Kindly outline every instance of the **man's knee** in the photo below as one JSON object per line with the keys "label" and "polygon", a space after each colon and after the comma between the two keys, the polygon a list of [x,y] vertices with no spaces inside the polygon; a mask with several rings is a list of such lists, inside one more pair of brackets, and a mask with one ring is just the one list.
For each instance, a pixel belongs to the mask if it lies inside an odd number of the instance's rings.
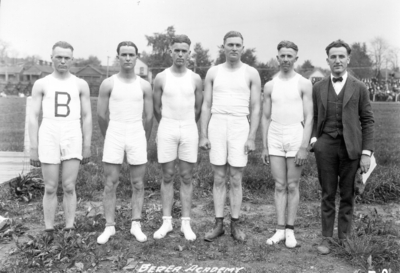
{"label": "man's knee", "polygon": [[226,181],[226,174],[222,172],[215,172],[214,175],[214,185],[218,187],[225,185]]}
{"label": "man's knee", "polygon": [[168,169],[164,169],[163,172],[163,180],[164,184],[168,184],[173,182],[174,178],[174,168],[170,169],[169,167]]}
{"label": "man's knee", "polygon": [[192,172],[189,170],[184,170],[186,171],[181,171],[180,175],[181,179],[181,183],[185,184],[186,185],[191,184],[192,180]]}
{"label": "man's knee", "polygon": [[278,193],[286,193],[288,189],[288,188],[287,184],[283,181],[279,179],[274,179],[275,183],[275,192]]}
{"label": "man's knee", "polygon": [[299,189],[299,179],[292,179],[294,180],[289,180],[288,183],[288,190],[289,194],[297,193]]}
{"label": "man's knee", "polygon": [[54,183],[46,183],[45,186],[45,194],[48,195],[56,195],[57,189],[57,185]]}
{"label": "man's knee", "polygon": [[233,173],[231,168],[230,178],[230,182],[231,188],[241,188],[242,184],[242,171],[234,171]]}
{"label": "man's knee", "polygon": [[138,191],[141,190],[145,189],[144,188],[143,178],[139,177],[135,177],[137,178],[132,178],[131,181],[133,188]]}
{"label": "man's knee", "polygon": [[71,195],[75,193],[75,181],[65,181],[63,184],[63,189],[64,195]]}
{"label": "man's knee", "polygon": [[113,176],[106,176],[106,178],[104,184],[104,191],[106,192],[110,192],[115,191],[117,186],[118,186],[119,182],[119,177]]}

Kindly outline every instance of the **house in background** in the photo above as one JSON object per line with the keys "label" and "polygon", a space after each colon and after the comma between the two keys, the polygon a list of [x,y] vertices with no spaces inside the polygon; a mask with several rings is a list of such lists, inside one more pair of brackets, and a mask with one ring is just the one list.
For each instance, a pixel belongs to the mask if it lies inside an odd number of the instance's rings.
{"label": "house in background", "polygon": [[0,69],[0,83],[7,83],[9,82],[14,83],[18,83],[20,80],[21,82],[22,75],[23,69],[24,71],[24,66],[22,65],[12,65],[10,66],[1,66]]}
{"label": "house in background", "polygon": [[308,79],[314,84],[319,81],[323,79],[326,75],[324,71],[319,68],[315,68],[315,69],[302,73],[303,77],[307,78]]}
{"label": "house in background", "polygon": [[51,74],[53,72],[53,68],[51,64],[45,65],[35,64],[28,68],[23,72],[23,78],[20,80],[23,82],[29,82],[33,84],[35,81],[46,76],[47,75]]}

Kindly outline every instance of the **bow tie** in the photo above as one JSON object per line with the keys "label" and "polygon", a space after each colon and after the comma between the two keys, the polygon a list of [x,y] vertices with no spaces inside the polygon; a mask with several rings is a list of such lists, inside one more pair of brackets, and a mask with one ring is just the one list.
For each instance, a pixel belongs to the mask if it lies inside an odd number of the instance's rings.
{"label": "bow tie", "polygon": [[339,77],[337,78],[332,78],[333,83],[340,82],[344,81],[343,80],[343,77]]}

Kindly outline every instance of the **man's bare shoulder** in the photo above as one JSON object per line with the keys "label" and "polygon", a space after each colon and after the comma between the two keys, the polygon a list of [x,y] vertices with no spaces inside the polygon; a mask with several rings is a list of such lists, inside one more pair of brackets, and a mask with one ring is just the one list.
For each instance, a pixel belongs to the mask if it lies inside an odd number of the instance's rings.
{"label": "man's bare shoulder", "polygon": [[202,80],[201,79],[200,75],[194,72],[192,72],[192,78],[194,82],[198,82]]}
{"label": "man's bare shoulder", "polygon": [[89,87],[88,83],[84,80],[80,78],[76,77],[78,87],[81,89],[89,88]]}
{"label": "man's bare shoulder", "polygon": [[146,91],[150,90],[151,92],[151,84],[146,80],[140,77],[138,77],[140,82],[141,88]]}
{"label": "man's bare shoulder", "polygon": [[273,79],[269,81],[264,85],[264,93],[267,94],[271,94],[274,84],[274,79]]}
{"label": "man's bare shoulder", "polygon": [[218,65],[214,66],[210,67],[211,68],[207,71],[206,78],[207,80],[207,78],[211,79],[215,79],[213,78],[215,77],[218,70]]}
{"label": "man's bare shoulder", "polygon": [[307,79],[301,75],[300,76],[299,83],[301,88],[306,88],[308,89],[312,88],[312,84],[310,80],[308,79]]}

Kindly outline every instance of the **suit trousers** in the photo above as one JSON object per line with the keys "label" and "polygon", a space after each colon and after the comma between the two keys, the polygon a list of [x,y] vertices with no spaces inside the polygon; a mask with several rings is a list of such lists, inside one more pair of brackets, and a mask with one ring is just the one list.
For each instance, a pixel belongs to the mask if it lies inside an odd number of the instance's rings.
{"label": "suit trousers", "polygon": [[354,198],[354,180],[359,164],[359,159],[353,160],[349,158],[343,137],[338,135],[336,139],[327,134],[323,133],[317,140],[314,146],[314,150],[316,159],[319,180],[322,190],[321,208],[322,228],[322,236],[327,237],[333,237],[334,224],[336,211],[335,204],[335,199],[338,186],[340,193],[340,202],[338,218],[338,235],[339,239],[345,239],[350,233],[353,214]]}

